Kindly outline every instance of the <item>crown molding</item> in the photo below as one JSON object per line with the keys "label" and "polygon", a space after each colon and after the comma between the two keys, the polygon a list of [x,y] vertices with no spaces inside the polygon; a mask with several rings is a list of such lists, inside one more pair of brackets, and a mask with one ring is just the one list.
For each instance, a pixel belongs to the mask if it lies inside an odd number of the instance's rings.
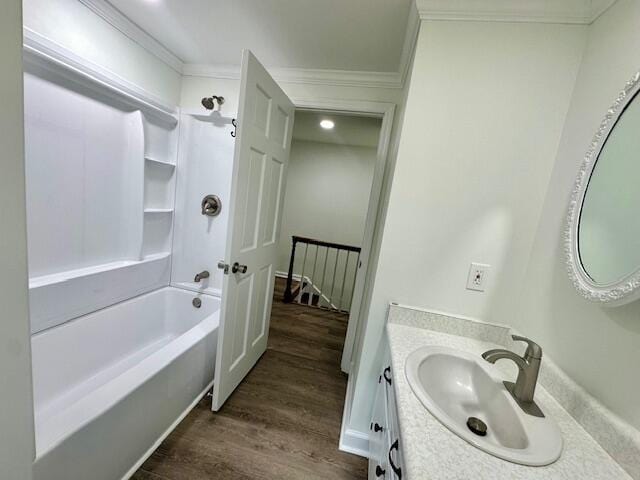
{"label": "crown molding", "polygon": [[[408,75],[416,45],[420,24],[420,18],[414,2],[411,2],[406,32],[400,59],[398,72],[378,72],[320,69],[292,68],[266,68],[276,81],[286,83],[373,88],[382,88],[399,89],[403,88]],[[184,76],[202,77],[235,80],[240,79],[240,67],[231,65],[199,64],[193,64],[185,63],[182,72]]]}
{"label": "crown molding", "polygon": [[400,59],[399,71],[400,77],[400,88],[403,88],[408,77],[412,62],[417,42],[417,39],[420,27],[420,17],[416,5],[412,0],[410,7],[409,15],[408,17],[405,38]]}
{"label": "crown molding", "polygon": [[[266,68],[276,81],[286,83],[363,87],[376,88],[402,88],[402,75],[398,72],[376,72],[318,69],[292,68]],[[240,67],[229,65],[199,64],[184,64],[183,75],[187,76],[237,80],[240,79]]]}
{"label": "crown molding", "polygon": [[182,74],[183,70],[183,64],[182,60],[133,22],[121,12],[105,0],[77,0],[82,4],[130,39],[155,56],[178,73]]}
{"label": "crown molding", "polygon": [[518,0],[458,0],[454,2],[450,0],[416,0],[416,5],[421,20],[485,21],[570,24],[576,24],[587,25],[592,23],[617,0]]}
{"label": "crown molding", "polygon": [[[374,88],[403,88],[409,70],[419,28],[420,18],[412,1],[398,72],[379,72],[299,68],[267,68],[275,80],[287,83]],[[193,64],[185,63],[157,40],[129,19],[106,0],[77,0],[130,39],[154,55],[181,75],[236,80],[240,79],[240,67],[231,65],[201,64]]]}

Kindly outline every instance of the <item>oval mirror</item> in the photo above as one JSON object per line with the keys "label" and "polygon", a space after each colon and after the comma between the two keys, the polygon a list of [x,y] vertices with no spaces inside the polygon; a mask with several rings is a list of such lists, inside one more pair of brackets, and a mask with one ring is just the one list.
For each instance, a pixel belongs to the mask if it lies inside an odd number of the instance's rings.
{"label": "oval mirror", "polygon": [[587,152],[573,191],[569,208],[565,238],[565,247],[570,276],[578,292],[590,300],[613,305],[628,303],[640,297],[640,217],[637,212],[640,201],[640,98],[638,91],[640,76],[639,71],[627,84],[607,113]]}

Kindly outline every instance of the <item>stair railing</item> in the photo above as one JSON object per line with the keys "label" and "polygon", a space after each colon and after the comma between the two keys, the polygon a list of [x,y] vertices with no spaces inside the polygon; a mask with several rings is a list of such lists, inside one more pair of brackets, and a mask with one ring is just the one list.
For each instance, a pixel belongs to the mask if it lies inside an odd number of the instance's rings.
{"label": "stair railing", "polygon": [[[284,297],[284,303],[295,302],[313,307],[318,307],[345,313],[350,311],[355,281],[360,263],[361,248],[353,246],[298,236],[292,236],[292,247]],[[299,274],[293,273],[297,263]],[[294,289],[294,279],[299,282]]]}

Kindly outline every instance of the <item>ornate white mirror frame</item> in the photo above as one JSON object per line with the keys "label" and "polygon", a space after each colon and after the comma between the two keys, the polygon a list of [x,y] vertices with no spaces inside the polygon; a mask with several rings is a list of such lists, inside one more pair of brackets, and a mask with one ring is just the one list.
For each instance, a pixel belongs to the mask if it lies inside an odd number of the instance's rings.
{"label": "ornate white mirror frame", "polygon": [[578,245],[578,235],[580,218],[587,187],[601,151],[614,126],[627,105],[640,89],[640,70],[627,83],[605,115],[585,155],[571,194],[564,233],[564,246],[567,270],[574,287],[582,296],[591,301],[610,306],[616,306],[625,304],[640,298],[640,266],[633,272],[613,283],[604,285],[596,283],[587,273],[581,261]]}

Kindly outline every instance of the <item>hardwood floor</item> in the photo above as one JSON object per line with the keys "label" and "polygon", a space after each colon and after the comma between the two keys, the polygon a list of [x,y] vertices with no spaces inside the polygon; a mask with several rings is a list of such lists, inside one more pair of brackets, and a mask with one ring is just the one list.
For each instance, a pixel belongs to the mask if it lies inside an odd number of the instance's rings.
{"label": "hardwood floor", "polygon": [[210,399],[204,398],[133,476],[133,480],[270,479],[364,479],[367,475],[366,459],[338,451],[337,447],[347,378],[340,370],[340,358],[347,325],[347,316],[282,302],[284,282],[277,278],[273,304],[268,350],[219,412],[215,414],[210,411]]}

